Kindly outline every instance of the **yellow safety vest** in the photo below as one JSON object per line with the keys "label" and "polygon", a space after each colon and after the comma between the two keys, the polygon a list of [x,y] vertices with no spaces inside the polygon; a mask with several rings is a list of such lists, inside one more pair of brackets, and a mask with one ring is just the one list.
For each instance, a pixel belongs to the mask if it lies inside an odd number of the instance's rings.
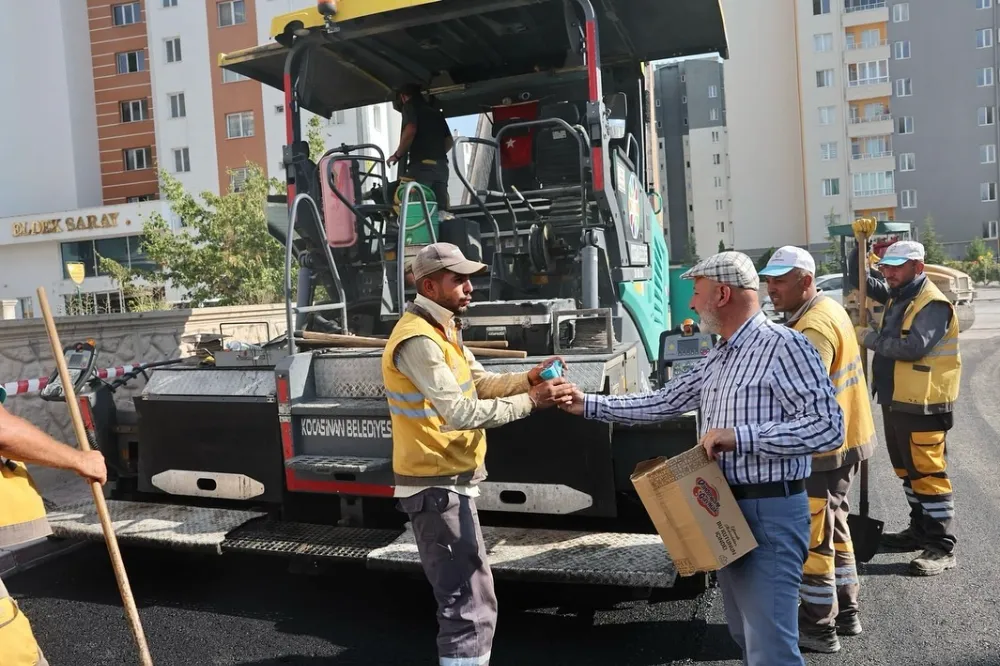
{"label": "yellow safety vest", "polygon": [[446,424],[433,405],[395,365],[394,356],[397,347],[404,341],[417,336],[426,336],[439,346],[465,396],[471,399],[478,397],[464,350],[459,339],[449,340],[441,326],[411,306],[395,326],[382,356],[382,374],[391,418],[393,442],[393,467],[396,484],[425,486],[475,483],[485,478],[486,435],[484,429],[441,431]]}
{"label": "yellow safety vest", "polygon": [[49,663],[44,658],[38,645],[29,621],[23,613],[14,599],[10,597],[2,581],[0,581],[0,663],[4,666],[38,666]]}
{"label": "yellow safety vest", "polygon": [[[896,411],[920,414],[933,414],[951,411],[958,397],[960,384],[961,360],[959,349],[959,330],[958,319],[953,305],[929,278],[924,280],[922,288],[906,307],[901,328],[901,337],[905,339],[917,313],[928,304],[935,301],[947,303],[952,312],[947,330],[937,345],[917,361],[895,360],[894,367],[893,394],[891,408]],[[880,330],[884,324],[885,314],[893,304],[891,298],[887,303],[880,320]]]}
{"label": "yellow safety vest", "polygon": [[0,463],[0,548],[4,548],[47,536],[53,533],[47,520],[42,497],[24,464],[3,459]]}
{"label": "yellow safety vest", "polygon": [[845,420],[845,439],[841,446],[833,451],[813,455],[813,471],[827,471],[854,464],[872,456],[875,444],[875,429],[860,351],[853,324],[843,307],[828,297],[822,297],[792,326],[797,330],[814,329],[834,345],[834,357],[830,372],[830,378],[834,386],[837,401],[843,411]]}

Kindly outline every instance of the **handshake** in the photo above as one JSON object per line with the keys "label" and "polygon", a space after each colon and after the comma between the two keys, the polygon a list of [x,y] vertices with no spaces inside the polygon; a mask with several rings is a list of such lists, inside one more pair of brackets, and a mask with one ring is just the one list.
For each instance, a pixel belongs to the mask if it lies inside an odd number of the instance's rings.
{"label": "handshake", "polygon": [[528,380],[531,387],[528,392],[529,397],[536,409],[547,409],[555,406],[566,412],[582,416],[584,409],[584,394],[576,385],[571,383],[563,376],[559,376],[549,379],[545,378],[543,373],[558,361],[564,368],[567,363],[560,357],[553,357],[539,364],[528,373]]}

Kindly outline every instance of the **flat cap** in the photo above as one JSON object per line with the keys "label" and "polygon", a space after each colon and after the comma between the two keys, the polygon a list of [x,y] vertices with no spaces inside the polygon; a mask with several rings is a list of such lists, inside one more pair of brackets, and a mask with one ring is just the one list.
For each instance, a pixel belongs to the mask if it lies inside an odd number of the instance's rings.
{"label": "flat cap", "polygon": [[419,280],[440,270],[448,270],[460,275],[469,276],[477,274],[489,268],[486,264],[470,260],[465,257],[458,246],[450,243],[438,242],[422,248],[412,260],[411,269],[415,280]]}
{"label": "flat cap", "polygon": [[683,274],[681,279],[694,279],[698,277],[704,277],[732,287],[757,290],[759,286],[759,277],[753,263],[749,257],[743,253],[732,251],[727,251],[715,254],[701,261]]}

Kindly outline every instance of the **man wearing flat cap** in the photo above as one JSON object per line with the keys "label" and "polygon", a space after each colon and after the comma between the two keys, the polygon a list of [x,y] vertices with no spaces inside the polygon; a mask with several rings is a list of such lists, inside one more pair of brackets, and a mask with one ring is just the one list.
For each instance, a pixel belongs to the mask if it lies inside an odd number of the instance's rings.
{"label": "man wearing flat cap", "polygon": [[812,455],[836,449],[844,439],[844,415],[818,351],[801,332],[769,321],[758,304],[759,277],[749,256],[732,251],[716,254],[695,265],[681,277],[696,281],[690,306],[699,314],[702,330],[718,334],[722,341],[693,369],[676,378],[654,393],[621,396],[587,395],[574,389],[573,402],[560,408],[594,420],[629,424],[650,423],[674,418],[700,407],[700,445],[721,467],[759,546],[718,572],[730,633],[743,651],[743,663],[752,666],[801,666],[805,664],[799,649],[798,610],[800,582],[809,547],[810,515],[804,480],[810,475]]}
{"label": "man wearing flat cap", "polygon": [[470,304],[473,289],[469,277],[487,270],[487,265],[466,259],[457,245],[437,243],[423,247],[413,260],[410,270],[418,293],[393,330],[382,357],[382,372],[392,425],[395,492],[401,510],[409,517],[423,568],[438,603],[438,648],[440,665],[489,663],[498,608],[474,499],[480,494],[478,484],[485,479],[486,430],[526,417],[534,411],[549,408],[572,398],[573,386],[562,377],[544,382],[539,375],[555,358],[549,359],[524,373],[489,374],[463,344],[456,319]]}

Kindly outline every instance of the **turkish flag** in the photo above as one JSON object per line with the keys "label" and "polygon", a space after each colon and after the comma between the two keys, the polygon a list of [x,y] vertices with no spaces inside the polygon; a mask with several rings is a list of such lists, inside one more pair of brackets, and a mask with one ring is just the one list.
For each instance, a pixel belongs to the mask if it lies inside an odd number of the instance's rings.
{"label": "turkish flag", "polygon": [[[505,169],[516,169],[530,166],[532,162],[533,139],[535,132],[533,128],[515,130],[505,133],[500,141],[501,167]],[[497,106],[493,108],[494,137],[502,127],[513,123],[537,119],[539,110],[537,101],[518,104]]]}
{"label": "turkish flag", "polygon": [[529,131],[529,134],[516,136],[511,134],[504,136],[500,147],[501,155],[501,166],[505,169],[513,169],[526,167],[530,165],[532,161],[532,146],[533,132]]}

